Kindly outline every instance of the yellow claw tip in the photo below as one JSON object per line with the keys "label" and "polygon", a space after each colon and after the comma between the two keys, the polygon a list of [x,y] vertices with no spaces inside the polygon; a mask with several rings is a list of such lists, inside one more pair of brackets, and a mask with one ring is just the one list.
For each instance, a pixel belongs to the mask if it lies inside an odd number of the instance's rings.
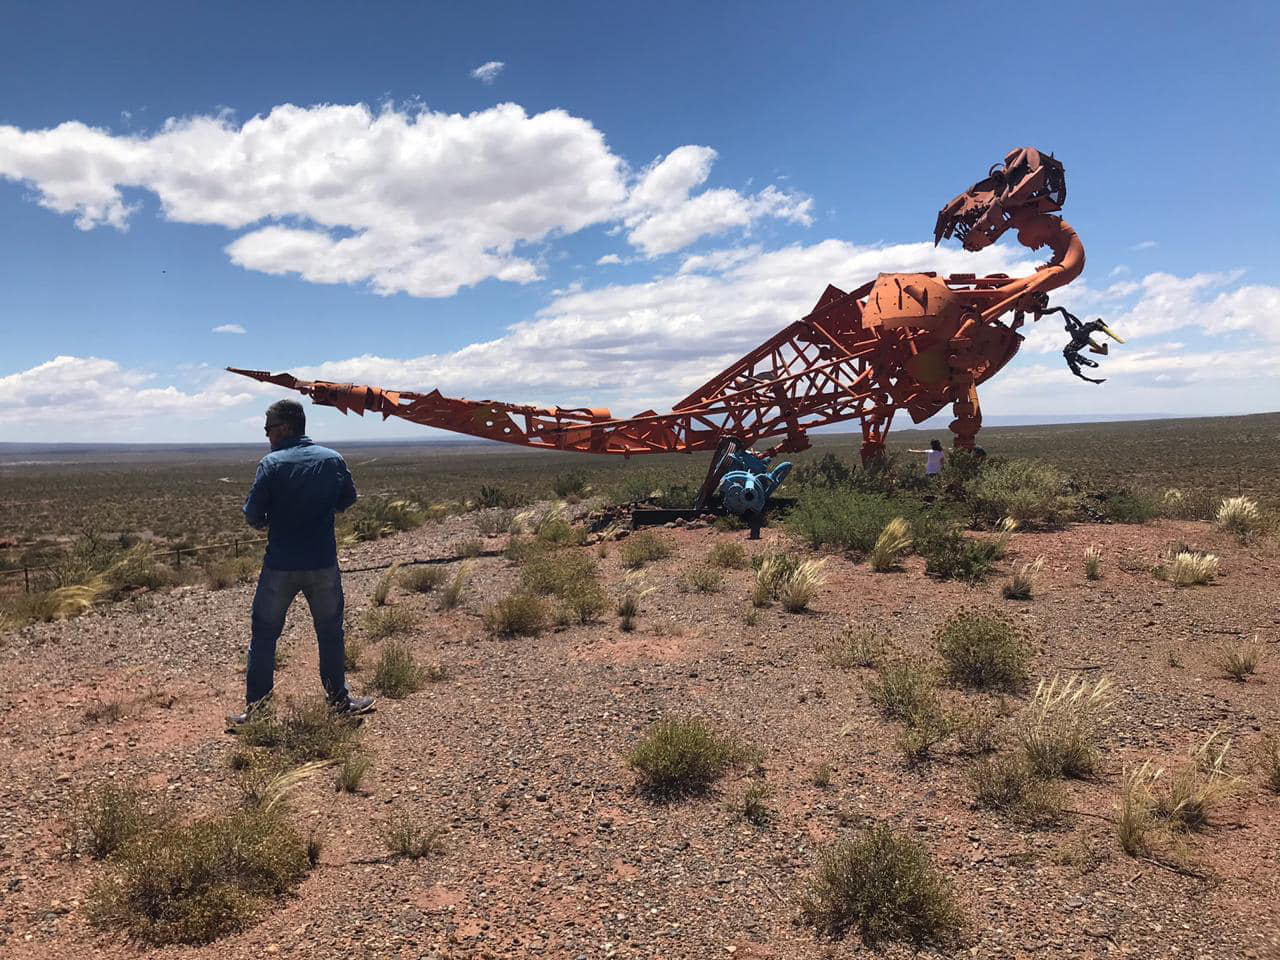
{"label": "yellow claw tip", "polygon": [[1107,326],[1103,325],[1100,329],[1117,342],[1122,344],[1126,341],[1119,336]]}

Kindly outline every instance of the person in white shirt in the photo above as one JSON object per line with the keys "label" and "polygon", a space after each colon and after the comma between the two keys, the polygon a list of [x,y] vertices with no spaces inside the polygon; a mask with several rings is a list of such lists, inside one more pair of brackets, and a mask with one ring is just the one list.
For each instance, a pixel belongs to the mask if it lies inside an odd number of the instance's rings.
{"label": "person in white shirt", "polygon": [[940,476],[945,455],[940,440],[934,439],[931,443],[930,449],[911,449],[907,452],[926,454],[925,476]]}

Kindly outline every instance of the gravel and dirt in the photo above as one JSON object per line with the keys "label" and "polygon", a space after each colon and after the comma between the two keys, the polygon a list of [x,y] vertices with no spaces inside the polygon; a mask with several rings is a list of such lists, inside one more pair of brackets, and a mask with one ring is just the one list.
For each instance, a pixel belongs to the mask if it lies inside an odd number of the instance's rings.
{"label": "gravel and dirt", "polygon": [[[319,864],[297,890],[252,927],[207,946],[151,949],[90,925],[82,901],[103,865],[65,853],[63,809],[71,792],[108,777],[167,794],[192,814],[230,808],[240,797],[223,716],[240,705],[252,585],[144,594],[72,621],[31,626],[4,637],[0,691],[9,774],[0,785],[0,955],[16,957],[290,957],[807,958],[872,955],[855,938],[832,944],[798,922],[798,904],[820,848],[869,821],[885,821],[923,842],[955,885],[969,918],[970,936],[956,954],[979,957],[1280,958],[1280,796],[1267,791],[1250,760],[1266,732],[1280,733],[1280,555],[1273,544],[1241,546],[1204,523],[1162,521],[1140,526],[1081,525],[1050,533],[1017,533],[1005,564],[1045,557],[1031,601],[1001,600],[999,576],[978,587],[926,579],[919,557],[889,575],[833,554],[811,611],[792,615],[774,603],[748,626],[752,570],[730,570],[719,593],[680,592],[676,582],[720,537],[740,540],[750,553],[781,548],[803,552],[781,529],[766,528],[760,541],[703,527],[665,529],[677,552],[643,570],[649,587],[634,633],[622,633],[611,609],[599,623],[550,630],[533,639],[487,636],[480,615],[518,581],[518,567],[501,556],[473,558],[463,605],[441,613],[432,595],[391,594],[418,617],[408,640],[420,661],[445,664],[450,677],[400,701],[381,699],[362,736],[375,761],[359,794],[336,793],[327,775],[309,781],[291,800],[296,817],[325,841]],[[945,743],[928,763],[910,769],[895,744],[901,727],[880,718],[863,685],[871,671],[832,666],[832,640],[851,624],[874,628],[899,650],[929,655],[932,632],[961,605],[996,605],[1024,624],[1037,645],[1033,675],[1109,676],[1116,687],[1100,776],[1065,784],[1069,814],[1058,827],[1032,828],[974,805],[968,779],[974,761]],[[1212,826],[1186,839],[1182,871],[1122,853],[1111,820],[1123,769],[1148,759],[1171,765],[1215,730],[1230,739],[1235,789]],[[774,821],[760,829],[731,809],[760,771],[735,770],[706,795],[660,805],[638,791],[624,756],[655,719],[693,713],[761,749]],[[348,570],[450,555],[476,531],[474,513],[343,551]],[[315,643],[301,597],[281,640],[288,657],[276,690],[295,697],[319,693]],[[1151,575],[1151,564],[1174,541],[1219,554],[1222,573],[1210,586],[1176,589]],[[388,858],[380,828],[401,813],[447,827],[444,853],[416,861]],[[1236,638],[1256,638],[1266,651],[1257,675],[1240,684],[1222,674],[1220,648]],[[345,574],[350,623],[358,625],[382,570]],[[616,543],[599,562],[611,597],[623,581]],[[1103,550],[1103,579],[1085,580],[1082,553],[1092,543]],[[121,703],[120,719],[89,719],[95,704]],[[820,764],[831,767],[828,787],[812,782]],[[951,702],[991,700],[949,689]],[[368,679],[367,669],[348,678],[357,692]]]}

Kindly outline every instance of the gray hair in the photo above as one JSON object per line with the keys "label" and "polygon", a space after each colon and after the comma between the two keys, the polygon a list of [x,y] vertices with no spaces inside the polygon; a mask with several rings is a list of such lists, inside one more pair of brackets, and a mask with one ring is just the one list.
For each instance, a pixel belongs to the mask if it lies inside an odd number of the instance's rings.
{"label": "gray hair", "polygon": [[306,426],[306,418],[303,406],[296,401],[289,399],[285,399],[275,402],[266,409],[266,416],[287,425],[293,435],[298,436],[305,434]]}

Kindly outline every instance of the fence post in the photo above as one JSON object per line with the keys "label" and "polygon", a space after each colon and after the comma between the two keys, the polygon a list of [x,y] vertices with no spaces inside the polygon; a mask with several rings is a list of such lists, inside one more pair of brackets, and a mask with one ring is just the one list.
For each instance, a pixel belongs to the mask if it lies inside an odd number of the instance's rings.
{"label": "fence post", "polygon": [[176,568],[180,569],[181,565],[181,548],[175,548],[174,552],[175,554],[175,564]]}
{"label": "fence post", "polygon": [[238,538],[233,538],[233,555],[238,558],[239,553],[238,550]]}
{"label": "fence post", "polygon": [[23,572],[24,574],[24,592],[30,593],[29,571],[28,566],[24,564]]}

